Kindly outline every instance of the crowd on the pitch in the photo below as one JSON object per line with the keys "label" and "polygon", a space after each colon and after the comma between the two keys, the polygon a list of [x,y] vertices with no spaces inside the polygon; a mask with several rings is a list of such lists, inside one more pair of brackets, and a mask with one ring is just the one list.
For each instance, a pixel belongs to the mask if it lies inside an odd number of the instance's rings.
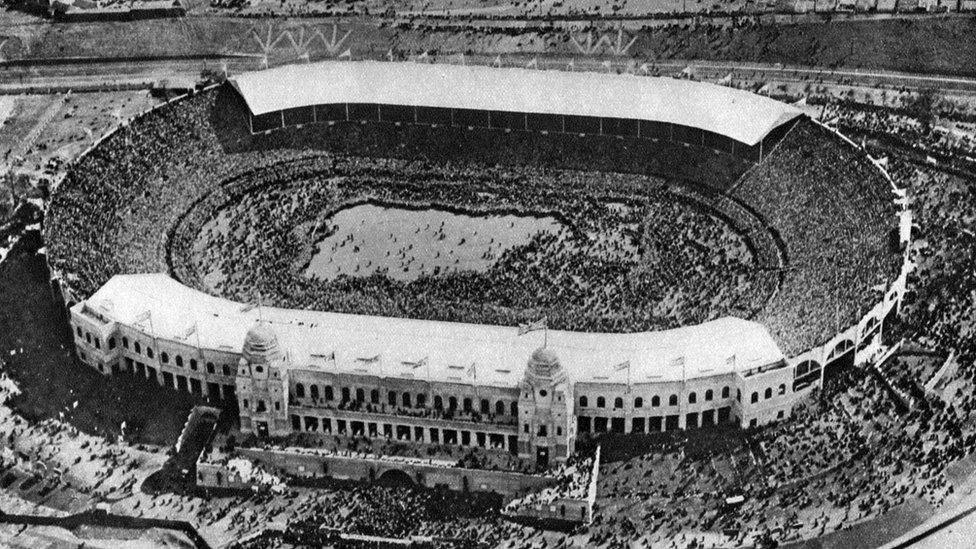
{"label": "crowd on the pitch", "polygon": [[[631,331],[669,328],[727,315],[750,317],[765,305],[777,279],[754,259],[745,240],[704,205],[676,199],[661,179],[647,176],[551,171],[519,167],[500,167],[357,158],[288,150],[253,151],[235,155],[224,154],[208,118],[212,97],[204,93],[176,109],[163,108],[105,141],[72,172],[55,197],[47,227],[53,262],[83,295],[91,292],[117,272],[172,271],[183,281],[238,300],[272,302],[278,305],[358,313],[513,325],[547,316],[551,328],[599,331]],[[322,223],[341,205],[370,199],[414,205],[435,204],[471,212],[514,211],[530,215],[556,215],[571,229],[557,236],[541,233],[527,244],[504,251],[486,273],[461,271],[404,282],[380,275],[319,280],[302,275],[317,234],[299,229],[312,220]],[[226,235],[206,228],[217,207],[230,201]],[[210,268],[225,275],[211,288],[205,281]]]}

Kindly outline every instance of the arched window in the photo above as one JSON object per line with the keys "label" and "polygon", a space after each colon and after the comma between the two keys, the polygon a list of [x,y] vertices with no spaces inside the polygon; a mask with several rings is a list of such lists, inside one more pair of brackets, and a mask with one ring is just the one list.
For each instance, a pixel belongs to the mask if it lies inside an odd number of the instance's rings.
{"label": "arched window", "polygon": [[780,384],[778,390],[778,394],[780,395],[784,395],[786,392],[786,385],[784,384]]}
{"label": "arched window", "polygon": [[116,341],[114,337],[113,338],[109,338],[108,343],[108,347],[110,350],[115,348],[116,346]]}
{"label": "arched window", "polygon": [[457,398],[453,396],[450,396],[448,400],[448,409],[452,411],[457,409]]}
{"label": "arched window", "polygon": [[81,327],[80,326],[76,326],[76,331],[77,337],[81,338],[83,336]]}
{"label": "arched window", "polygon": [[330,401],[334,399],[334,391],[332,386],[327,384],[324,388],[324,393],[325,399]]}
{"label": "arched window", "polygon": [[391,406],[395,406],[397,401],[396,394],[394,391],[389,391],[388,394],[388,404]]}
{"label": "arched window", "polygon": [[301,383],[297,383],[295,387],[295,394],[297,398],[304,398],[305,396],[305,389],[303,384]]}
{"label": "arched window", "polygon": [[514,418],[518,416],[518,403],[516,402],[512,402],[510,408],[511,414]]}
{"label": "arched window", "polygon": [[490,402],[486,399],[481,399],[480,404],[480,413],[486,415],[490,413]]}
{"label": "arched window", "polygon": [[169,357],[167,353],[166,352],[162,352],[161,355],[161,361],[163,364],[167,364],[169,361]]}
{"label": "arched window", "polygon": [[92,342],[91,334],[87,332],[85,334],[86,343],[91,344]]}
{"label": "arched window", "polygon": [[310,395],[312,399],[317,400],[319,397],[319,389],[318,385],[314,384],[310,385]]}
{"label": "arched window", "polygon": [[[209,374],[215,374],[216,370],[215,369],[215,365],[211,362],[207,362],[206,365],[206,369]],[[226,371],[225,374],[226,376]]]}
{"label": "arched window", "polygon": [[404,408],[408,408],[412,406],[410,393],[404,392],[402,395],[402,405]]}
{"label": "arched window", "polygon": [[709,389],[705,391],[705,401],[712,401],[714,397],[714,395],[713,390]]}
{"label": "arched window", "polygon": [[642,397],[636,397],[634,401],[634,407],[637,408],[642,408],[643,406],[643,401]]}
{"label": "arched window", "polygon": [[466,412],[471,412],[472,410],[472,399],[467,397],[466,396],[463,400],[463,411]]}
{"label": "arched window", "polygon": [[416,407],[418,408],[422,408],[426,406],[426,395],[423,393],[418,393],[416,396]]}
{"label": "arched window", "polygon": [[724,386],[726,387],[723,387],[721,392],[721,396],[723,399],[728,398],[729,398],[730,393],[730,389],[728,386]]}
{"label": "arched window", "polygon": [[598,397],[597,398],[597,407],[600,408],[605,408],[606,406],[606,402],[605,397],[601,396],[600,396]]}
{"label": "arched window", "polygon": [[192,371],[196,371],[198,367],[198,363],[196,359],[191,359],[190,362],[190,368]]}
{"label": "arched window", "polygon": [[231,375],[231,369],[230,365],[224,364],[222,368],[223,374],[227,376]]}
{"label": "arched window", "polygon": [[757,403],[759,400],[759,396],[758,392],[754,392],[751,394],[750,401],[752,403]]}
{"label": "arched window", "polygon": [[183,357],[179,356],[181,355],[176,355],[176,365],[180,367],[181,369],[183,366]]}
{"label": "arched window", "polygon": [[675,394],[673,394],[669,396],[669,406],[677,406],[678,404],[678,396]]}
{"label": "arched window", "polygon": [[141,346],[139,342],[135,342],[134,345],[134,349],[137,354],[140,354],[141,352]]}
{"label": "arched window", "polygon": [[146,353],[149,359],[154,357],[154,351],[151,347],[147,347],[146,349]]}
{"label": "arched window", "polygon": [[505,414],[505,405],[503,401],[500,400],[496,402],[495,407],[495,414],[500,416]]}
{"label": "arched window", "polygon": [[590,405],[590,402],[588,398],[587,399],[585,395],[579,398],[579,402],[580,408],[585,408]]}
{"label": "arched window", "polygon": [[435,395],[433,400],[434,406],[435,409],[439,410],[443,409],[443,400],[441,396],[439,395]]}
{"label": "arched window", "polygon": [[129,342],[127,338],[128,337],[123,337],[122,340],[122,344],[124,348],[128,349],[129,347]]}
{"label": "arched window", "polygon": [[652,407],[659,407],[661,402],[660,397],[656,395],[652,397],[651,402]]}
{"label": "arched window", "polygon": [[693,404],[697,402],[697,396],[696,392],[690,392],[688,398],[688,403]]}
{"label": "arched window", "polygon": [[341,399],[343,403],[348,402],[350,399],[350,389],[347,387],[343,387],[341,390],[341,395],[342,399]]}
{"label": "arched window", "polygon": [[370,402],[373,404],[379,404],[380,397],[379,390],[377,389],[372,389],[370,393]]}
{"label": "arched window", "polygon": [[614,408],[617,409],[623,408],[623,399],[620,397],[616,397],[614,401]]}
{"label": "arched window", "polygon": [[96,337],[94,340],[94,345],[96,349],[100,349],[101,348],[100,339]]}
{"label": "arched window", "polygon": [[772,388],[766,388],[764,392],[764,399],[768,399],[772,398],[773,394],[773,392]]}

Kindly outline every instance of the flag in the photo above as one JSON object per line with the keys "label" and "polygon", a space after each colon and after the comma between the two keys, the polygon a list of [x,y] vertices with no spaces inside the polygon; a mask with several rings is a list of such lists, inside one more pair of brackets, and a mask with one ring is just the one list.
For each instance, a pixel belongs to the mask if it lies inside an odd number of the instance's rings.
{"label": "flag", "polygon": [[365,358],[360,357],[355,360],[362,362],[366,364],[374,364],[380,361],[380,356],[379,354],[373,357]]}
{"label": "flag", "polygon": [[547,320],[545,316],[537,321],[525,324],[520,324],[518,330],[518,335],[521,336],[534,331],[543,330],[547,329]]}
{"label": "flag", "polygon": [[672,362],[672,367],[683,367],[685,362],[685,358],[683,356],[675,358]]}
{"label": "flag", "polygon": [[405,365],[409,366],[413,369],[415,369],[426,366],[428,362],[429,357],[425,357],[420,360],[416,362],[405,361],[401,362]]}
{"label": "flag", "polygon": [[571,59],[567,66],[567,70],[571,71],[575,71],[575,60],[573,59]]}
{"label": "flag", "polygon": [[500,55],[501,54],[497,55],[493,63],[493,65],[497,67],[501,67],[502,65],[502,61]]}
{"label": "flag", "polygon": [[538,67],[538,59],[539,58],[535,57],[527,63],[525,68],[530,69],[537,69]]}
{"label": "flag", "polygon": [[392,48],[388,51],[387,56],[388,60],[392,62],[393,60],[394,62],[394,53],[392,49]]}
{"label": "flag", "polygon": [[135,323],[139,323],[144,322],[150,319],[151,315],[151,310],[147,310],[137,316],[134,321]]}
{"label": "flag", "polygon": [[463,53],[459,53],[459,59],[460,63],[462,66],[466,65],[466,61],[464,53],[462,52]]}
{"label": "flag", "polygon": [[198,324],[194,323],[182,334],[182,339],[187,339],[197,331],[197,325]]}
{"label": "flag", "polygon": [[640,67],[639,70],[641,73],[648,74],[650,71],[649,67],[647,63],[643,63]]}
{"label": "flag", "polygon": [[726,366],[730,368],[734,369],[736,361],[736,355],[732,355],[726,359]]}
{"label": "flag", "polygon": [[246,313],[260,306],[256,303],[248,303],[242,308],[240,312],[242,313]]}
{"label": "flag", "polygon": [[346,49],[346,50],[337,56],[337,58],[341,59],[342,58],[347,58],[351,59],[351,49]]}
{"label": "flag", "polygon": [[631,364],[629,360],[628,360],[614,366],[614,371],[630,370]]}
{"label": "flag", "polygon": [[467,375],[475,379],[477,379],[476,363],[472,363],[467,370]]}
{"label": "flag", "polygon": [[602,62],[602,66],[609,72],[611,71],[611,62],[608,60]]}
{"label": "flag", "polygon": [[423,62],[427,60],[429,57],[428,51],[424,51],[424,52],[417,56],[415,60],[419,62]]}

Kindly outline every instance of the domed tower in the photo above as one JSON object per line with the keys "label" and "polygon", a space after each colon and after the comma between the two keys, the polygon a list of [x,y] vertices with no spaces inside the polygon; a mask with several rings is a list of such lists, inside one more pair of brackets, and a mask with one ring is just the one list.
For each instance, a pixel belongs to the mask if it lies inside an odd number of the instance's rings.
{"label": "domed tower", "polygon": [[236,387],[240,416],[241,430],[245,432],[253,432],[261,436],[273,436],[289,434],[289,427],[287,421],[287,399],[285,395],[287,356],[281,349],[275,332],[268,323],[258,322],[247,332],[237,370]]}
{"label": "domed tower", "polygon": [[566,460],[572,452],[575,441],[575,434],[570,405],[568,382],[556,354],[550,349],[544,347],[536,350],[529,358],[523,380],[520,384],[519,415],[519,456],[528,459],[534,459],[537,464],[544,467],[548,466],[554,461],[561,462]]}

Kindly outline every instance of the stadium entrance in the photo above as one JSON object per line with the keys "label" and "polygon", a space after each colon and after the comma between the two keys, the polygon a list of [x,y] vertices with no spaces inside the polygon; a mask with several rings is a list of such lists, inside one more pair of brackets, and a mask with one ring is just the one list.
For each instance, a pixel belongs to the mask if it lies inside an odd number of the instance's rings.
{"label": "stadium entrance", "polygon": [[536,461],[537,467],[542,468],[548,468],[549,464],[549,451],[548,447],[536,447]]}

